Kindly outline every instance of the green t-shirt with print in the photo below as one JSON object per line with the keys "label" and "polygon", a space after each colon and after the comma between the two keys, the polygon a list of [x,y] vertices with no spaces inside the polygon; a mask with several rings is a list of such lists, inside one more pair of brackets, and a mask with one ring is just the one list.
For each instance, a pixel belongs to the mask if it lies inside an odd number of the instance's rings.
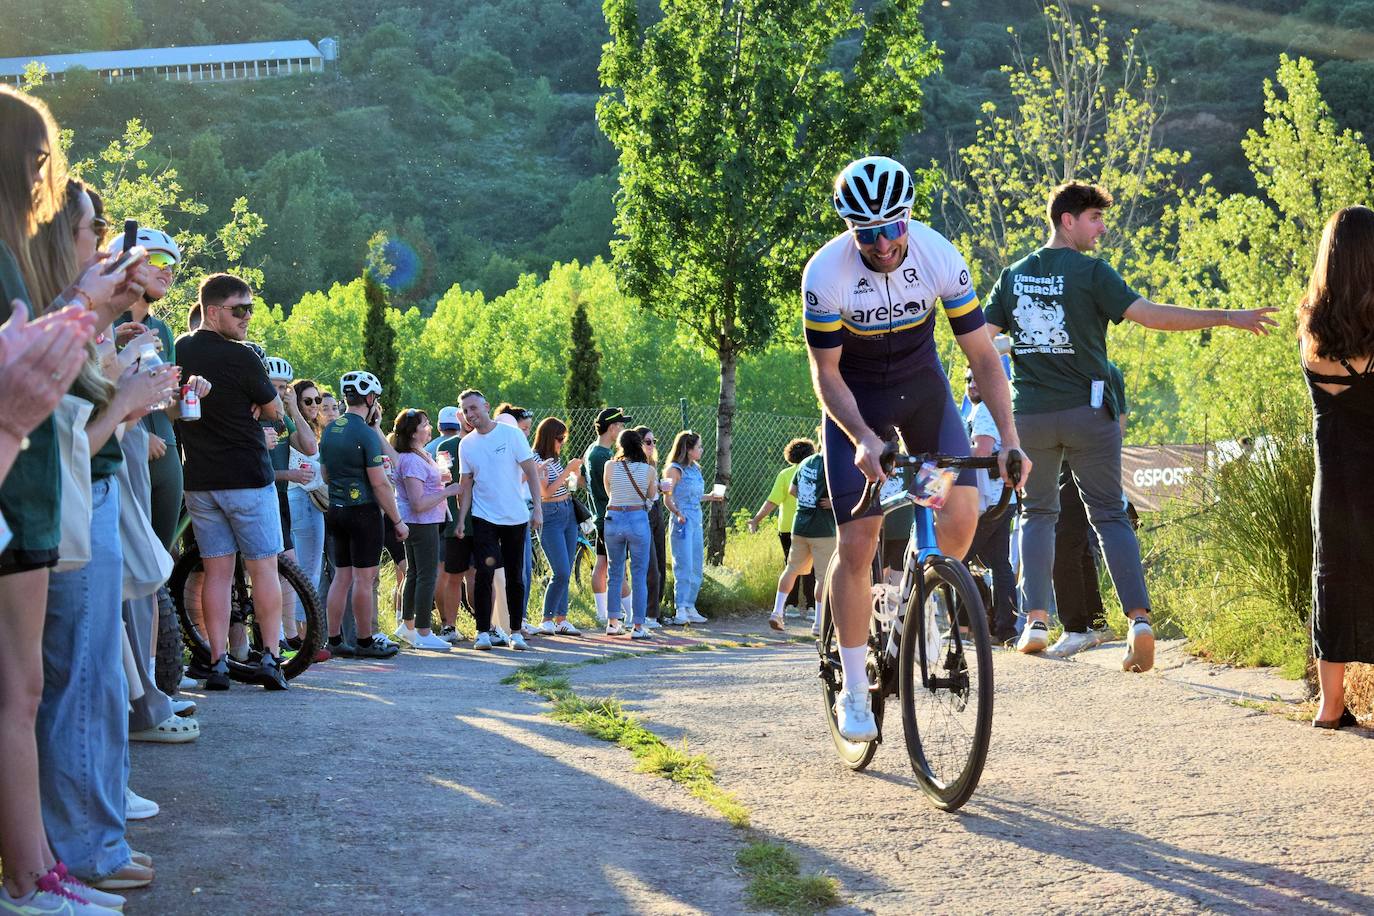
{"label": "green t-shirt with print", "polygon": [[373,467],[383,467],[383,452],[377,435],[359,415],[352,413],[345,413],[325,428],[320,447],[321,462],[328,480],[329,500],[331,507],[342,507],[371,504],[377,502],[366,470]]}
{"label": "green t-shirt with print", "polygon": [[1127,308],[1140,297],[1108,263],[1068,248],[1041,248],[1004,270],[988,295],[985,316],[989,323],[1001,327],[1012,339],[1012,379],[1014,411],[1029,414],[1071,409],[1091,404],[1093,383],[1099,380],[1105,387],[1103,400],[1113,418],[1121,411],[1116,392],[1110,390],[1106,342],[1107,323],[1120,323]]}
{"label": "green t-shirt with print", "polygon": [[[452,460],[450,471],[453,480],[459,479],[461,472],[461,463],[459,457],[459,450],[461,442],[461,436],[454,435],[441,440],[436,451],[450,455]],[[457,537],[458,500],[456,496],[450,496],[446,498],[449,511],[449,517],[442,532],[442,537]],[[469,512],[464,525],[464,537],[470,537],[474,536],[473,513]]]}
{"label": "green t-shirt with print", "polygon": [[791,529],[793,535],[810,538],[823,538],[836,536],[836,525],[833,509],[829,507],[821,508],[818,503],[828,498],[828,487],[825,475],[823,454],[816,453],[803,460],[796,468],[794,482],[796,489],[796,512]]}

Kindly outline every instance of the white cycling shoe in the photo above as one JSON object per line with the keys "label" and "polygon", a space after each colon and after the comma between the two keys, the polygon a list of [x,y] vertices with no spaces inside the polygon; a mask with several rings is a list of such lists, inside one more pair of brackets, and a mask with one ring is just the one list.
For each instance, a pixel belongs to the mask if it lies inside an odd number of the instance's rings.
{"label": "white cycling shoe", "polygon": [[869,697],[866,692],[862,694],[855,694],[842,690],[835,703],[835,709],[838,730],[845,739],[852,742],[863,742],[875,740],[878,736],[878,729]]}

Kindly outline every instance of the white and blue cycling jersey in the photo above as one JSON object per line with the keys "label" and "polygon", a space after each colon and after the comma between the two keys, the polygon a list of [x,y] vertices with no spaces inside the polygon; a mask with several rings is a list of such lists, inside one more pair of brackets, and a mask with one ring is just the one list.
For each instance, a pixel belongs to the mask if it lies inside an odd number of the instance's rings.
{"label": "white and blue cycling jersey", "polygon": [[807,345],[820,349],[842,347],[840,374],[849,384],[888,385],[909,380],[927,369],[941,370],[935,343],[932,316],[939,300],[956,336],[975,331],[986,323],[972,286],[966,261],[949,241],[929,227],[914,220],[908,222],[907,256],[891,273],[874,272],[864,263],[849,231],[836,236],[811,258],[803,272],[804,332]]}

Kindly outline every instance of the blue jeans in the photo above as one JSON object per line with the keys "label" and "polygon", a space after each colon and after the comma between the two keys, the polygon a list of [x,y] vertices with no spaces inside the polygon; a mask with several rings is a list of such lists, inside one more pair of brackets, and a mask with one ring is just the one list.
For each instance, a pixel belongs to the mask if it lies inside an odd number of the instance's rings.
{"label": "blue jeans", "polygon": [[685,524],[680,524],[673,518],[670,534],[673,558],[675,606],[680,612],[694,608],[702,582],[704,557],[704,538],[701,512],[689,510],[683,513],[686,520]]}
{"label": "blue jeans", "polygon": [[578,542],[578,528],[575,514],[570,499],[560,502],[547,502],[543,504],[543,528],[539,537],[552,574],[544,596],[543,605],[543,620],[551,620],[557,617],[566,617],[568,613],[572,566]]}
{"label": "blue jeans", "polygon": [[[315,505],[306,490],[293,487],[288,489],[288,503],[290,508],[292,537],[295,545],[297,562],[309,582],[318,586],[323,559],[324,539],[324,514]],[[296,618],[303,621],[305,617],[303,608],[296,603]],[[321,595],[325,594],[325,590],[321,590]]]}
{"label": "blue jeans", "polygon": [[[646,620],[648,599],[647,575],[651,557],[651,535],[649,522],[646,511],[607,510],[605,526],[606,546],[609,560],[608,595],[620,596],[625,572],[626,553],[628,549],[631,566],[631,588],[634,625],[642,625]],[[621,614],[618,600],[611,602],[610,618],[619,618]]]}
{"label": "blue jeans", "polygon": [[92,481],[92,560],[80,569],[52,574],[49,582],[43,642],[44,686],[36,726],[43,820],[55,854],[78,877],[89,882],[127,867],[132,857],[125,839],[125,792],[128,776],[128,685],[123,664],[122,609],[123,562],[119,530],[120,497],[116,478]]}
{"label": "blue jeans", "polygon": [[523,576],[525,584],[524,601],[522,609],[522,620],[529,621],[528,607],[534,584],[532,579],[533,565],[533,539],[532,530],[527,524],[525,538],[523,568]]}

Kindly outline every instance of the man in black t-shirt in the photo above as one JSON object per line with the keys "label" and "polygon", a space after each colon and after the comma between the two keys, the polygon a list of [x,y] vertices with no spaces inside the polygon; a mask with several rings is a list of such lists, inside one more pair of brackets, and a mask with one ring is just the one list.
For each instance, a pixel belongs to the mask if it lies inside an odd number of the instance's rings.
{"label": "man in black t-shirt", "polygon": [[178,435],[184,450],[185,499],[205,568],[202,603],[212,662],[206,690],[229,689],[226,654],[235,553],[241,553],[252,582],[255,617],[263,635],[264,653],[257,676],[267,689],[287,689],[278,661],[282,600],[276,561],[283,547],[274,473],[259,420],[281,418],[282,405],[259,358],[243,344],[253,309],[252,289],[239,277],[216,273],[201,283],[198,306],[202,320],[201,329],[178,338],[174,349],[184,375],[200,375],[213,385],[203,402],[201,420],[178,422]]}

